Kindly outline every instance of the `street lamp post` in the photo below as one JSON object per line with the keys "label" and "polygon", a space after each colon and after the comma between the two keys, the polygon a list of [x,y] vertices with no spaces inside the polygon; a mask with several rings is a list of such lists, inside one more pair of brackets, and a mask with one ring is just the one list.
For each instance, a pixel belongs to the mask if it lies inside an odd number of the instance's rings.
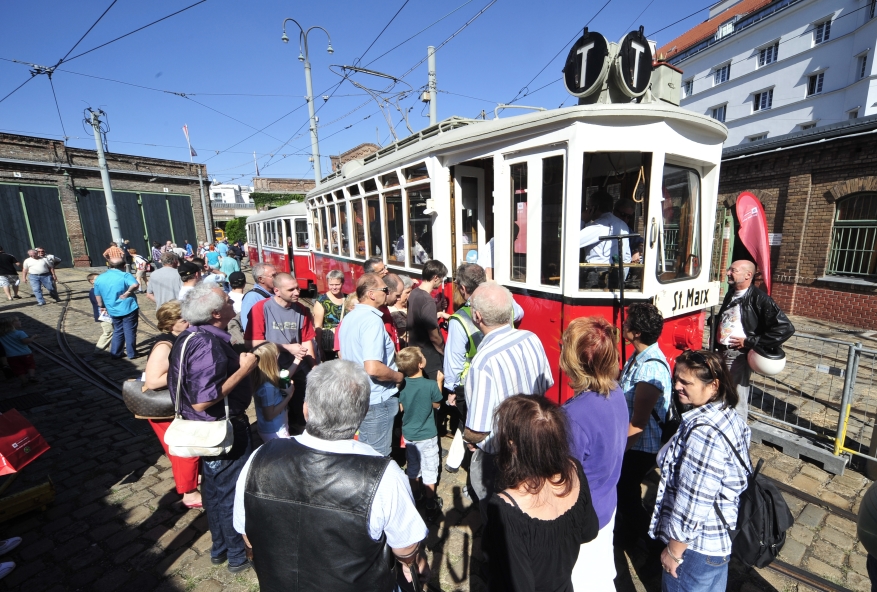
{"label": "street lamp post", "polygon": [[329,33],[323,27],[317,26],[311,27],[305,31],[295,19],[287,18],[283,21],[283,30],[282,41],[287,44],[289,39],[285,31],[286,23],[291,20],[300,30],[300,54],[297,58],[304,63],[308,109],[309,113],[311,144],[316,186],[321,185],[321,171],[317,129],[313,97],[312,83],[308,47],[308,34],[315,29],[322,30],[327,36],[329,43],[327,50],[330,54],[334,53]]}

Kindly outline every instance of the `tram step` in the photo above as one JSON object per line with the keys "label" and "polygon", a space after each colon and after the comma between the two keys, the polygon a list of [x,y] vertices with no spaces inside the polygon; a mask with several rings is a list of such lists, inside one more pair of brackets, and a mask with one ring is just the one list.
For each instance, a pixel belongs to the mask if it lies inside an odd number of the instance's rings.
{"label": "tram step", "polygon": [[749,425],[751,432],[751,442],[767,444],[777,448],[786,455],[796,459],[801,457],[822,465],[823,470],[834,475],[842,475],[848,460],[846,456],[836,456],[829,450],[805,437],[780,428],[757,421],[751,421]]}

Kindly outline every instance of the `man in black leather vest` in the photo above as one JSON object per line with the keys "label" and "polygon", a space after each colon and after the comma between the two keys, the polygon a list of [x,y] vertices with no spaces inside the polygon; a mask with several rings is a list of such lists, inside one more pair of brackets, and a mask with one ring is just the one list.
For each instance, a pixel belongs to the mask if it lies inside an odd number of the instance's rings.
{"label": "man in black leather vest", "polygon": [[272,440],[254,452],[238,479],[235,498],[234,524],[252,550],[254,565],[262,592],[329,590],[334,592],[389,591],[397,588],[395,561],[402,563],[402,572],[410,582],[409,564],[416,562],[423,582],[427,574],[427,564],[419,549],[429,531],[416,509],[406,477],[396,463],[379,455],[368,445],[352,439],[368,410],[371,386],[365,370],[348,360],[335,360],[317,366],[310,374],[304,407],[307,424],[306,432],[293,438]]}

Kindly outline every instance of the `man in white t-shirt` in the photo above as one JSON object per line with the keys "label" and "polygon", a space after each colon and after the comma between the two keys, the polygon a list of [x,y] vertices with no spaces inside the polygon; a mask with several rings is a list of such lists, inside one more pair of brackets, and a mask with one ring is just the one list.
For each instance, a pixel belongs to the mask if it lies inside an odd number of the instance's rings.
{"label": "man in white t-shirt", "polygon": [[238,476],[234,501],[233,526],[252,550],[256,572],[262,587],[295,591],[316,589],[338,591],[379,590],[389,592],[396,589],[395,579],[382,551],[387,544],[410,581],[409,565],[416,564],[422,581],[427,581],[428,567],[420,549],[429,531],[416,508],[406,476],[392,459],[382,457],[370,445],[352,439],[368,410],[371,388],[369,377],[361,367],[348,360],[334,360],[315,367],[308,383],[304,413],[308,422],[305,433],[290,439],[273,439],[253,453]]}
{"label": "man in white t-shirt", "polygon": [[42,306],[46,303],[42,291],[44,286],[56,303],[60,301],[55,282],[57,281],[54,266],[60,260],[51,255],[47,256],[45,250],[38,246],[34,251],[34,255],[27,258],[22,265],[23,273],[23,280],[29,282],[37,301],[38,306]]}

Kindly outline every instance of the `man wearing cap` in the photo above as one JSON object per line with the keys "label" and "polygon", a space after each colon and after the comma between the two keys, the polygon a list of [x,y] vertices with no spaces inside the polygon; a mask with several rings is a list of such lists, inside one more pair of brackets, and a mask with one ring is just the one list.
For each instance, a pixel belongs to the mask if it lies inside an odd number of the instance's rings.
{"label": "man wearing cap", "polygon": [[182,301],[185,295],[192,290],[201,278],[201,267],[193,262],[183,261],[176,269],[179,278],[181,282],[181,286],[176,299]]}
{"label": "man wearing cap", "polygon": [[230,288],[229,297],[234,303],[234,309],[237,314],[240,314],[241,310],[241,305],[244,294],[244,290],[246,286],[246,275],[240,271],[236,271],[229,274],[228,281]]}
{"label": "man wearing cap", "polygon": [[177,269],[179,265],[179,258],[172,252],[163,252],[160,258],[161,268],[151,273],[147,287],[147,297],[155,303],[156,310],[165,303],[171,300],[177,299],[182,286],[182,282]]}
{"label": "man wearing cap", "polygon": [[748,413],[748,403],[751,371],[747,358],[750,349],[774,351],[793,335],[796,329],[770,296],[751,285],[757,268],[751,261],[739,260],[733,262],[727,271],[728,290],[719,312],[719,325],[715,347],[722,355],[737,389],[739,400],[736,410],[746,420]]}

